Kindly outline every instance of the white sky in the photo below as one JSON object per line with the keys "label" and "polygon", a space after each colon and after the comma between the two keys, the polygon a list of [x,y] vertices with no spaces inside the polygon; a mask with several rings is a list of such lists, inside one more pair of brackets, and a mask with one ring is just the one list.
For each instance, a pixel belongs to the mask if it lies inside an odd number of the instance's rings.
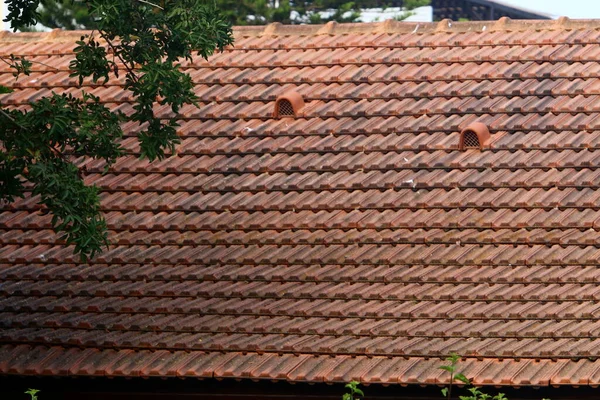
{"label": "white sky", "polygon": [[7,10],[7,6],[3,0],[0,0],[2,2],[0,10],[0,30],[2,30],[9,29],[9,25],[2,21],[4,18],[5,20],[8,11]]}
{"label": "white sky", "polygon": [[531,10],[550,14],[556,17],[565,16],[574,19],[595,19],[600,18],[600,1],[596,0],[509,0],[499,0],[503,3]]}

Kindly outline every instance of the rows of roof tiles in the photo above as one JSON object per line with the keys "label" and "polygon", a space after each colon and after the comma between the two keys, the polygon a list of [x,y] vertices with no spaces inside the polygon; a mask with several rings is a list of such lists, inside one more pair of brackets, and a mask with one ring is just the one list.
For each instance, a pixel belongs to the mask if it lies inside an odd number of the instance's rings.
{"label": "rows of roof tiles", "polygon": [[[501,113],[493,114],[485,113],[455,114],[450,116],[421,114],[401,117],[396,117],[396,111],[386,114],[375,115],[383,117],[379,122],[388,123],[384,128],[385,132],[401,132],[414,133],[426,131],[431,132],[452,132],[457,133],[464,126],[476,121],[480,121],[491,126],[506,126],[511,131],[537,131],[568,132],[591,131],[598,130],[600,126],[596,113],[590,114],[580,113],[576,114],[568,113],[535,113],[525,114],[517,113],[510,115]],[[434,137],[428,133],[422,133],[426,140],[419,144],[409,136],[406,141],[411,141],[412,149],[424,150],[431,147],[436,148],[446,148],[450,150],[457,150],[457,136],[452,137],[446,134],[442,135],[446,143],[452,142],[445,147],[441,137],[437,137],[437,142],[433,146]],[[311,125],[306,133],[316,132],[312,122],[317,126],[324,121],[320,118],[297,120],[295,124],[291,121],[279,120],[273,128],[284,131],[289,135],[295,133],[291,128],[300,129],[307,122]],[[248,116],[226,114],[227,117],[219,118],[217,114],[223,115],[227,108],[223,105],[220,110],[214,110],[215,114],[202,116],[196,115],[190,115],[185,118],[224,120],[228,121],[248,118]],[[353,123],[352,114],[342,111],[336,124],[328,129],[334,129],[339,125],[349,123],[348,130]],[[256,117],[264,120],[272,118],[273,104],[264,104],[262,111],[257,112]],[[570,141],[583,142],[590,136],[564,138],[568,147]],[[133,111],[132,105],[124,104],[115,108],[121,111]],[[331,131],[321,131],[320,135],[329,134]],[[557,148],[556,144],[550,143],[549,148]],[[161,118],[166,117],[159,112],[157,116]],[[240,128],[248,130],[247,124]],[[200,111],[190,108],[195,113]],[[383,133],[377,130],[373,133]]]}
{"label": "rows of roof tiles", "polygon": [[[102,199],[107,211],[232,211],[249,211],[336,210],[349,208],[356,210],[385,209],[389,211],[407,208],[416,209],[429,208],[429,213],[436,209],[459,208],[520,209],[527,210],[543,208],[589,208],[595,210],[600,171],[596,168],[565,169],[489,170],[482,172],[470,170],[447,172],[439,169],[430,172],[414,170],[322,173],[306,172],[247,174],[123,174],[91,175],[88,182],[105,191]],[[36,197],[11,206],[11,209],[36,211]],[[436,195],[444,195],[442,199],[433,200]],[[151,202],[142,202],[153,197]],[[273,202],[265,204],[264,199]]]}
{"label": "rows of roof tiles", "polygon": [[[346,331],[327,335],[293,331],[255,333],[206,332],[199,329],[192,332],[173,332],[166,327],[159,331],[151,330],[144,331],[136,330],[123,331],[106,329],[60,328],[4,328],[0,334],[0,342],[19,344],[37,344],[49,346],[85,346],[104,349],[109,348],[140,350],[169,350],[245,352],[255,351],[268,353],[348,355],[440,357],[455,351],[468,357],[496,357],[500,358],[541,357],[552,357],[572,359],[587,357],[599,357],[597,336],[585,329],[578,335],[562,335],[556,332],[546,338],[531,329],[540,328],[535,321],[524,323],[523,335],[519,336],[510,331],[501,335],[483,335],[477,330],[484,324],[480,323],[475,332],[464,332],[462,336],[443,336],[444,325],[449,325],[448,321],[433,323],[427,320],[418,322],[422,326],[432,326],[439,331],[425,332],[413,336],[353,335]],[[510,328],[515,325],[504,321],[492,321],[487,324],[494,327],[499,332],[504,324]],[[579,322],[566,321],[563,325],[550,327],[559,329]],[[540,325],[559,325],[550,321]],[[335,321],[331,321],[329,326],[336,327]],[[308,326],[301,323],[296,327]]]}
{"label": "rows of roof tiles", "polygon": [[377,190],[384,194],[389,189],[430,189],[441,188],[449,190],[453,189],[488,188],[566,188],[573,187],[582,189],[586,187],[596,188],[600,182],[600,169],[581,166],[579,168],[519,169],[487,169],[480,171],[454,169],[450,171],[443,169],[429,170],[393,170],[351,171],[298,172],[294,171],[256,174],[252,173],[204,174],[200,173],[160,174],[91,174],[86,177],[86,183],[93,184],[106,191],[201,192],[261,192],[322,191]]}
{"label": "rows of roof tiles", "polygon": [[[454,351],[469,357],[527,358],[550,357],[574,359],[589,357],[598,358],[598,340],[588,332],[583,333],[581,337],[559,336],[543,338],[532,331],[524,337],[509,336],[505,337],[442,336],[435,337],[425,333],[419,336],[403,337],[335,335],[315,335],[289,332],[252,334],[244,333],[225,333],[203,332],[177,333],[164,329],[157,331],[117,331],[102,329],[94,330],[53,328],[36,328],[4,329],[0,335],[0,342],[5,342],[7,337],[12,344],[31,344],[62,347],[81,346],[103,349],[144,350],[169,350],[243,352],[340,355],[399,357],[407,356],[418,357],[441,357]],[[501,321],[495,321],[498,330],[503,325],[511,325]],[[438,329],[443,330],[444,323],[438,323]],[[432,324],[425,320],[421,325]]]}
{"label": "rows of roof tiles", "polygon": [[541,282],[537,281],[507,282],[464,282],[460,281],[442,282],[415,281],[411,282],[341,282],[321,281],[317,282],[292,280],[270,282],[262,280],[250,281],[225,280],[196,282],[192,280],[181,281],[132,281],[124,279],[109,286],[105,281],[82,281],[72,282],[58,279],[54,279],[38,283],[24,279],[20,281],[8,281],[3,283],[0,293],[5,296],[42,296],[153,297],[179,296],[189,298],[244,298],[323,299],[322,293],[326,291],[332,299],[346,300],[354,299],[390,301],[414,301],[438,299],[449,300],[456,299],[467,300],[471,297],[478,300],[510,301],[553,300],[592,300],[600,297],[596,282]]}
{"label": "rows of roof tiles", "polygon": [[[243,75],[248,73],[246,69],[233,69],[226,74],[205,69],[187,69],[196,85],[195,90],[199,98],[210,101],[258,101],[273,100],[279,92],[295,88],[309,99],[378,98],[391,98],[400,93],[409,98],[426,95],[435,96],[465,96],[469,94],[468,88],[472,88],[472,96],[479,97],[486,95],[499,96],[557,94],[598,94],[599,68],[594,61],[572,63],[556,61],[539,64],[532,62],[487,62],[484,69],[474,63],[466,63],[459,68],[441,63],[432,76],[430,64],[411,64],[405,67],[394,65],[375,65],[369,68],[356,65],[337,71],[324,67],[320,68],[298,67],[295,75],[285,75],[286,68],[257,68],[250,80]],[[7,70],[1,73],[0,83],[12,86],[20,96],[6,96],[16,103],[36,94],[31,89],[60,89],[75,93],[73,89],[79,82],[69,76],[69,71],[40,71],[34,69],[30,75],[17,79]],[[128,92],[118,92],[113,89],[119,86],[119,82],[94,82],[85,80],[84,87],[94,94],[116,100],[132,99]],[[354,77],[360,72],[365,78]],[[464,69],[469,75],[459,74]],[[52,79],[55,74],[61,79]],[[508,86],[506,80],[511,82]]]}
{"label": "rows of roof tiles", "polygon": [[[300,123],[292,124],[293,128],[300,129],[304,125],[320,124],[321,117],[340,118],[370,115],[382,117],[381,122],[387,123],[384,129],[374,133],[399,131],[404,132],[415,132],[426,130],[434,132],[459,131],[461,127],[478,120],[491,126],[502,126],[504,131],[540,131],[597,130],[599,126],[597,113],[587,114],[583,113],[573,114],[567,111],[545,113],[541,112],[522,113],[518,112],[509,114],[502,112],[485,113],[467,112],[460,114],[448,112],[449,115],[430,113],[425,110],[405,114],[395,106],[386,101],[380,101],[380,108],[376,107],[360,110],[361,105],[351,100],[340,102],[330,102],[320,109],[318,114],[311,115]],[[218,105],[198,108],[191,107],[182,109],[185,118],[237,120],[238,119],[270,119],[273,111],[273,104],[263,103],[258,107],[253,105],[241,104],[236,105],[224,103]],[[132,104],[124,103],[113,108],[128,114],[133,111]],[[157,116],[161,118],[171,118],[170,111],[165,110],[156,111]],[[288,133],[292,132],[289,122],[287,127],[282,126],[278,127]],[[449,149],[457,149],[456,137],[451,145],[445,147]],[[430,140],[420,144],[419,149],[426,149]],[[438,148],[442,147],[443,142],[438,142]],[[315,129],[310,127],[308,133]],[[363,106],[369,102],[364,100]],[[340,125],[345,121],[337,121]],[[446,143],[450,137],[446,137]]]}
{"label": "rows of roof tiles", "polygon": [[[484,208],[498,210],[542,210],[550,211],[557,208],[562,211],[581,208],[598,209],[598,192],[592,188],[571,188],[553,189],[486,189],[480,188],[447,190],[443,189],[423,190],[404,189],[340,191],[334,194],[308,190],[288,193],[274,192],[270,194],[243,192],[234,194],[230,193],[209,193],[205,195],[188,192],[164,192],[155,194],[151,192],[106,192],[101,196],[103,208],[107,212],[126,212],[131,211],[162,212],[166,211],[179,212],[252,212],[256,204],[271,203],[257,209],[262,212],[309,210],[313,212],[343,210],[349,207],[359,211],[378,210],[427,209],[431,211],[436,210],[463,210]],[[16,212],[25,211],[36,212],[41,210],[38,197],[32,197],[25,202],[11,205],[10,209]],[[315,242],[329,242],[337,240],[336,232],[326,234],[318,234],[307,240]],[[406,240],[406,233],[390,237],[377,239],[383,241]],[[289,235],[301,239],[306,233],[287,232],[279,238],[285,241]],[[46,226],[46,220],[30,221],[29,226],[33,228]],[[254,240],[262,243],[269,238],[265,235]],[[14,218],[7,212],[1,219],[8,220]],[[499,234],[494,234],[493,240],[502,240]],[[128,235],[119,238],[119,240],[131,240]],[[208,237],[193,236],[201,240],[209,240]],[[235,235],[226,240],[224,236],[223,240],[228,241],[235,240]],[[438,235],[433,234],[431,240],[437,240]],[[424,225],[415,223],[414,229]],[[205,224],[197,229],[208,229]],[[479,236],[490,238],[489,234]],[[186,240],[191,244],[191,236]],[[412,228],[403,224],[403,228]],[[25,241],[31,240],[23,236]]]}
{"label": "rows of roof tiles", "polygon": [[[171,297],[135,296],[124,299],[120,297],[79,296],[63,297],[24,295],[14,295],[10,300],[0,299],[3,313],[51,315],[65,321],[72,315],[81,315],[82,328],[104,329],[101,320],[103,315],[114,315],[121,325],[129,319],[143,319],[162,318],[167,312],[172,319],[200,318],[205,315],[266,317],[277,318],[314,318],[324,321],[328,319],[337,324],[353,321],[365,328],[369,323],[381,320],[398,320],[404,323],[406,319],[431,319],[442,325],[454,318],[483,325],[490,321],[515,321],[544,322],[558,326],[565,321],[584,322],[596,321],[599,311],[596,299],[547,299],[544,303],[538,299],[501,300],[456,298],[451,302],[446,299],[429,300],[333,299],[285,298],[279,299],[228,297]],[[497,336],[511,336],[506,332],[498,329]],[[336,335],[344,337],[345,332],[341,331]],[[560,331],[555,331],[554,336],[559,336]],[[78,335],[74,330],[72,337]],[[294,326],[287,326],[292,331]],[[295,334],[302,334],[296,329]],[[518,357],[518,353],[511,355]]]}
{"label": "rows of roof tiles", "polygon": [[[347,382],[353,380],[366,384],[413,384],[418,383],[447,384],[449,379],[444,372],[437,368],[442,362],[438,359],[423,359],[412,357],[355,357],[345,356],[335,357],[306,355],[274,354],[165,351],[154,351],[106,350],[17,345],[1,347],[0,359],[7,361],[0,363],[0,372],[24,375],[49,374],[59,376],[147,376],[213,378],[233,378],[262,379],[313,382]],[[600,372],[597,364],[587,359],[572,362],[528,359],[499,361],[492,358],[481,358],[480,360],[466,359],[461,365],[461,370],[477,384],[528,386],[556,386],[572,384],[583,385],[597,385],[600,381]]]}
{"label": "rows of roof tiles", "polygon": [[[348,230],[332,229],[327,231],[318,229],[243,231],[222,231],[216,232],[207,230],[193,231],[150,231],[146,230],[108,231],[114,245],[124,246],[132,245],[225,245],[246,244],[250,245],[317,244],[433,244],[455,245],[468,244],[490,245],[511,245],[517,242],[528,245],[563,246],[571,245],[578,246],[600,246],[597,229],[543,229],[539,228],[529,229],[467,229],[452,232],[442,229],[352,229]],[[26,245],[43,244],[58,245],[62,243],[50,229],[26,230],[0,230],[5,245]]]}
{"label": "rows of roof tiles", "polygon": [[[355,101],[341,103],[344,107],[357,109],[357,115],[367,111],[374,114],[384,106],[398,114],[407,113],[477,112],[493,110],[497,112],[542,111],[597,111],[593,101],[600,91],[600,79],[584,64],[585,76],[569,73],[569,77],[555,79],[520,75],[516,77],[486,76],[458,80],[449,78],[433,80],[398,81],[397,76],[387,79],[376,79],[372,76],[371,82],[357,82],[353,79],[338,79],[334,82],[318,83],[293,82],[270,85],[254,82],[244,84],[240,82],[227,83],[223,82],[197,82],[195,90],[204,109],[212,106],[225,104],[229,106],[247,102],[246,108],[263,108],[263,103],[273,101],[281,94],[293,89],[302,94],[308,104],[304,115],[332,114],[335,110],[330,105],[347,100]],[[1,75],[1,83],[15,88],[14,94],[5,96],[5,102],[12,105],[25,104],[42,96],[40,89],[79,96],[82,90],[68,83],[58,83],[50,88],[39,75],[35,73],[27,77],[28,81],[22,82],[24,78],[17,81],[7,72]],[[119,92],[116,85],[82,87],[91,93],[101,97],[103,102],[118,103],[130,101],[133,97],[127,92]],[[314,71],[305,71],[308,76],[314,76]],[[557,98],[539,98],[550,94]],[[506,80],[511,80],[511,86],[506,86]],[[422,97],[430,97],[429,101],[424,102]],[[382,100],[391,102],[386,107]],[[564,71],[559,67],[555,67],[557,71]]]}
{"label": "rows of roof tiles", "polygon": [[[302,265],[318,263],[331,264],[397,264],[478,265],[500,265],[509,266],[514,264],[543,265],[579,264],[586,265],[595,265],[600,254],[600,250],[597,246],[559,245],[548,246],[531,244],[526,246],[461,244],[453,246],[442,244],[353,244],[348,245],[344,244],[320,245],[203,245],[182,247],[177,245],[155,246],[132,245],[126,246],[112,246],[96,258],[95,262],[114,264],[144,262],[194,264],[198,265],[218,263],[241,264],[298,264]],[[0,256],[4,262],[22,263],[28,261],[55,263],[62,262],[72,263],[78,260],[70,246],[32,245],[5,245],[0,251]]]}
{"label": "rows of roof tiles", "polygon": [[[345,317],[262,315],[232,315],[228,314],[178,315],[167,313],[140,313],[132,314],[110,313],[87,313],[31,312],[27,314],[6,312],[1,325],[4,330],[41,329],[76,329],[80,331],[102,330],[125,335],[129,332],[169,332],[174,335],[195,333],[204,335],[225,333],[254,335],[301,334],[318,339],[345,336],[397,339],[403,336],[406,340],[417,337],[430,336],[433,342],[439,338],[454,338],[467,337],[480,340],[493,338],[516,339],[525,339],[537,336],[542,338],[567,339],[578,338],[597,339],[600,328],[600,323],[597,319],[598,311],[587,318],[568,316],[564,309],[575,309],[571,303],[560,308],[550,317],[543,318],[507,317],[487,317],[483,320],[472,317],[458,316],[451,312],[442,317],[404,317],[390,313],[381,317],[371,315],[367,318]],[[137,346],[123,343],[117,347],[131,348]],[[559,323],[553,319],[559,315],[563,318]]]}
{"label": "rows of roof tiles", "polygon": [[[590,113],[596,113],[600,110],[597,105],[599,91],[592,87],[587,86],[589,82],[583,80],[573,81],[564,79],[555,81],[547,80],[542,81],[534,80],[518,82],[514,92],[487,94],[469,91],[469,85],[461,85],[460,90],[445,91],[436,84],[438,93],[411,93],[401,98],[393,91],[382,94],[373,91],[376,87],[388,85],[365,85],[348,93],[339,93],[338,97],[320,97],[306,98],[302,116],[308,119],[321,117],[406,116],[457,114],[505,113],[509,115],[516,114],[541,114],[549,112],[560,114],[576,111]],[[182,117],[187,118],[265,118],[273,111],[271,103],[274,99],[241,99],[235,100],[211,100],[199,101],[197,109],[190,107],[182,109]],[[39,87],[17,91],[6,97],[5,103],[11,105],[26,104],[42,97]],[[89,91],[93,94],[98,95],[107,103],[127,103],[130,98],[116,98],[102,94],[114,92],[114,87]],[[65,93],[76,94],[75,89],[55,90],[58,94]],[[521,90],[522,85],[533,84],[529,92]],[[507,129],[516,124],[507,119]],[[549,90],[554,97],[543,97]],[[420,85],[421,90],[431,89],[424,85]],[[574,86],[585,86],[586,89],[579,90]],[[274,94],[283,94],[286,90],[279,90]],[[228,113],[220,112],[225,108],[231,109]],[[422,96],[432,97],[425,101]],[[162,107],[157,108],[157,112],[161,113]],[[600,89],[600,79],[596,80]],[[127,110],[121,106],[122,111]]]}
{"label": "rows of roof tiles", "polygon": [[[29,281],[48,281],[59,280],[75,282],[90,281],[94,282],[105,281],[184,282],[188,281],[273,282],[339,282],[387,283],[392,282],[417,283],[477,283],[556,284],[571,283],[590,284],[600,281],[600,270],[596,266],[576,265],[513,265],[509,268],[501,267],[488,267],[477,265],[452,265],[448,266],[430,265],[356,265],[352,266],[336,264],[284,265],[261,264],[240,266],[230,264],[205,266],[198,268],[194,265],[152,264],[118,264],[111,266],[104,264],[98,264],[81,267],[69,263],[51,264],[28,263],[24,264],[1,264],[0,277],[4,282],[24,280]],[[501,301],[493,304],[500,308],[506,305]],[[501,316],[503,312],[491,312],[492,316]],[[429,305],[421,311],[427,313]],[[443,306],[453,308],[450,303]]]}
{"label": "rows of roof tiles", "polygon": [[[506,63],[517,62],[524,64],[528,62],[547,62],[558,63],[589,62],[596,59],[600,50],[597,45],[599,42],[597,37],[586,43],[538,43],[534,44],[512,43],[480,43],[475,46],[466,45],[458,46],[448,43],[440,42],[417,46],[388,44],[381,40],[376,44],[363,43],[359,45],[330,46],[284,49],[275,47],[254,49],[240,45],[221,53],[216,53],[208,62],[197,56],[191,61],[182,62],[182,67],[197,70],[206,70],[211,73],[223,74],[230,70],[247,69],[244,73],[259,68],[292,68],[308,66],[314,68],[329,66],[331,73],[342,71],[348,66],[360,65],[365,67],[364,71],[359,72],[363,77],[371,66],[379,64],[389,65],[401,63],[403,68],[410,68],[410,64],[421,63],[455,63],[459,64],[494,62]],[[16,50],[15,55],[27,55],[33,63],[33,71],[67,71],[72,54],[39,54]],[[11,54],[9,49],[3,48],[0,54],[7,55]],[[0,71],[10,71],[8,65],[3,65]],[[468,73],[456,77],[470,77]],[[485,66],[479,70],[486,72]],[[413,78],[409,73],[406,78]],[[435,73],[440,71],[431,70]],[[353,69],[358,72],[358,68]]]}
{"label": "rows of roof tiles", "polygon": [[[358,119],[354,124],[356,131],[352,132],[345,130],[334,134],[316,131],[296,136],[292,140],[290,131],[274,137],[265,132],[243,136],[231,131],[229,136],[219,134],[211,135],[200,129],[184,138],[176,154],[161,161],[150,163],[135,156],[140,150],[134,137],[127,137],[121,144],[129,154],[117,161],[110,171],[121,172],[133,171],[144,172],[157,172],[266,171],[315,169],[319,170],[385,168],[391,169],[406,168],[428,169],[445,167],[460,168],[477,167],[481,168],[508,167],[534,168],[538,167],[593,166],[588,160],[600,146],[600,135],[595,131],[578,131],[575,135],[567,131],[518,131],[509,134],[505,131],[495,132],[489,151],[477,154],[466,152],[456,152],[459,140],[458,134],[440,132],[424,133],[376,131],[367,135],[365,121]],[[81,165],[93,171],[104,167],[102,162],[90,160],[81,160]],[[385,126],[386,119],[382,118],[372,127]],[[255,130],[250,122],[246,128],[246,132]],[[349,121],[342,120],[340,124],[345,125]],[[317,125],[324,124],[322,119]]]}
{"label": "rows of roof tiles", "polygon": [[[264,230],[315,229],[455,229],[459,231],[466,229],[592,229],[597,230],[600,226],[600,211],[586,208],[582,208],[517,210],[507,209],[455,209],[451,210],[439,209],[419,209],[415,211],[407,209],[381,211],[376,209],[360,210],[304,211],[208,212],[154,212],[144,211],[120,212],[110,211],[105,214],[109,227],[116,230],[155,230],[159,231],[182,230]],[[0,221],[5,229],[49,229],[51,225],[49,216],[40,212],[18,211],[18,212],[0,212]],[[13,251],[6,250],[3,254],[8,254]]]}
{"label": "rows of roof tiles", "polygon": [[[364,382],[440,383],[439,358],[454,350],[481,360],[466,360],[476,382],[513,385],[590,384],[600,372],[590,358],[598,356],[598,226],[596,153],[600,136],[595,133],[600,82],[594,56],[598,51],[598,31],[561,29],[530,32],[485,32],[482,24],[477,32],[452,32],[388,34],[241,37],[232,50],[186,67],[197,85],[201,109],[184,108],[178,156],[153,165],[137,160],[136,125],[127,125],[124,146],[131,154],[101,176],[102,162],[79,160],[89,171],[87,179],[105,189],[102,200],[114,245],[89,265],[79,264],[70,249],[49,234],[49,217],[36,212],[35,198],[27,198],[1,211],[0,290],[0,348],[12,362],[0,362],[0,371],[7,373],[223,376],[297,380],[346,380],[352,373]],[[67,72],[70,43],[37,43],[4,45],[2,51],[34,55],[34,73],[15,82],[16,91],[2,100],[21,106],[49,91],[78,92]],[[459,129],[475,119],[490,124],[493,134],[492,151],[457,153]],[[307,96],[304,118],[271,120],[274,99],[291,88]],[[114,79],[105,87],[86,83],[86,87],[107,99],[111,108],[131,113],[130,98]],[[12,84],[10,70],[0,66],[0,83]],[[517,360],[523,357],[545,358],[542,362]],[[335,355],[326,359],[306,355],[315,353]],[[156,109],[161,117],[172,116],[163,108]],[[16,343],[63,347],[27,347]],[[574,357],[587,357],[586,361],[565,361]],[[361,354],[394,356],[364,358]]]}

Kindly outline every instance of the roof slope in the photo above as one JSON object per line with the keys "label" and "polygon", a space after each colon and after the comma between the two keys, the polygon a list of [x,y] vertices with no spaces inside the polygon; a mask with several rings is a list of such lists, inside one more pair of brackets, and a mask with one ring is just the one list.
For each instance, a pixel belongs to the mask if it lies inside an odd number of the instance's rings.
{"label": "roof slope", "polygon": [[[80,263],[49,229],[49,221],[30,198],[3,207],[0,217],[0,372],[11,374],[166,376],[259,378],[304,381],[349,381],[401,383],[440,383],[448,378],[436,367],[451,350],[464,356],[465,374],[478,383],[500,385],[599,384],[600,281],[600,170],[597,161],[600,142],[600,21],[516,22],[504,19],[496,22],[420,24],[395,23],[255,28],[238,28],[236,46],[209,59],[184,65],[196,83],[201,107],[182,109],[181,143],[176,156],[151,164],[138,159],[134,125],[124,143],[130,153],[103,176],[101,163],[79,160],[88,170],[87,181],[103,188],[102,201],[114,246],[87,266]],[[50,91],[79,91],[68,71],[73,38],[81,33],[54,32],[0,36],[2,54],[25,55],[40,62],[31,76],[18,79],[16,91],[0,100],[19,106]],[[488,150],[458,151],[459,130],[473,121],[486,122],[493,136]],[[302,118],[272,119],[275,97],[295,88],[306,100]],[[125,112],[131,107],[117,80],[87,89]],[[5,66],[0,66],[0,84],[10,84],[14,78]]]}

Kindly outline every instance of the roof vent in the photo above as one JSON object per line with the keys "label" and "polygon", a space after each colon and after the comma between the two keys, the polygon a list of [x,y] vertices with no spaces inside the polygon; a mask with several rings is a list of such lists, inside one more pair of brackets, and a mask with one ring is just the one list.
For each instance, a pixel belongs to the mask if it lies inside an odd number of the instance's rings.
{"label": "roof vent", "polygon": [[298,92],[294,91],[289,91],[278,97],[275,103],[274,118],[289,117],[297,117],[300,115],[300,111],[305,105],[303,98]]}
{"label": "roof vent", "polygon": [[485,124],[478,122],[474,122],[461,131],[459,145],[459,150],[477,149],[482,150],[488,146],[490,139],[490,134],[488,128]]}

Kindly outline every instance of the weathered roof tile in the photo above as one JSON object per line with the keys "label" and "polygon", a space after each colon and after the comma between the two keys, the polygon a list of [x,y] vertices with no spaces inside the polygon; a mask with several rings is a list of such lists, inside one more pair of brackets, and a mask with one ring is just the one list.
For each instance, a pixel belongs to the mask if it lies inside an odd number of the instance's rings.
{"label": "weathered roof tile", "polygon": [[[199,58],[182,64],[195,83],[201,106],[181,109],[181,142],[174,156],[152,164],[140,159],[136,124],[126,124],[123,145],[129,153],[104,174],[102,162],[76,160],[87,169],[86,182],[98,185],[113,246],[88,264],[81,264],[50,230],[49,217],[39,212],[36,199],[28,196],[0,210],[0,254],[0,371],[4,374],[223,377],[321,382],[361,381],[366,383],[443,384],[449,379],[438,367],[452,350],[461,353],[464,373],[477,384],[530,386],[598,384],[598,289],[598,175],[595,161],[600,141],[598,125],[597,21],[526,22],[503,19],[497,22],[421,24],[397,23],[236,28],[236,45],[206,61]],[[50,33],[2,34],[2,54],[14,53],[39,61],[31,75],[15,81],[9,68],[0,65],[0,84],[14,86],[15,92],[0,97],[3,104],[20,107],[50,92],[79,92],[68,72],[73,42],[81,33],[54,31]],[[83,87],[106,100],[111,108],[127,111],[132,107],[121,77],[98,87],[85,80]],[[487,124],[492,138],[486,150],[459,150],[459,132],[475,120]],[[291,89],[303,95],[306,104],[299,118],[272,119],[275,98]],[[158,115],[171,116],[165,107],[156,107]]]}

